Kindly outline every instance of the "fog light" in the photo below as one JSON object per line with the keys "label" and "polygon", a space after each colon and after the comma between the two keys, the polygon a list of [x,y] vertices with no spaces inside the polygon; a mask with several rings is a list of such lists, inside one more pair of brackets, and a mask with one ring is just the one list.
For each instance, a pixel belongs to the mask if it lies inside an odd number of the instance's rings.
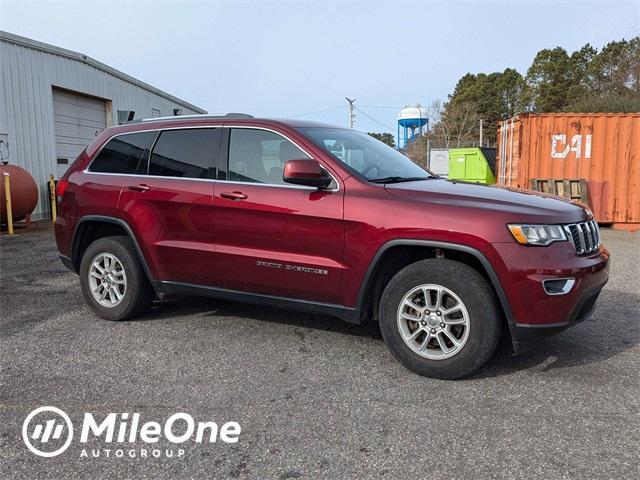
{"label": "fog light", "polygon": [[548,279],[543,281],[543,287],[545,291],[549,295],[563,295],[569,293],[575,283],[575,278],[560,278],[558,279]]}

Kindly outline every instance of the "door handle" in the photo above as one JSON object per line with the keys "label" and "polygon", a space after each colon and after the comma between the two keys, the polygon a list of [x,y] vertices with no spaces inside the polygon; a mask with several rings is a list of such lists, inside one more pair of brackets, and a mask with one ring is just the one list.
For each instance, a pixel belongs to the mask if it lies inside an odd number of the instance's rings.
{"label": "door handle", "polygon": [[221,192],[220,197],[233,200],[243,200],[247,198],[247,195],[242,193],[243,192],[236,191],[232,192]]}
{"label": "door handle", "polygon": [[137,185],[132,185],[128,186],[128,189],[131,190],[141,192],[145,192],[151,190],[151,189],[152,188],[145,184],[141,184]]}

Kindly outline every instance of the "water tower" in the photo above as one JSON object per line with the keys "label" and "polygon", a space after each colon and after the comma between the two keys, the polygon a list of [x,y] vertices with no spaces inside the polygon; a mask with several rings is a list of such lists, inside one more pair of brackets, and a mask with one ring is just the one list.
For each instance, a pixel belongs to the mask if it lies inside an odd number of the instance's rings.
{"label": "water tower", "polygon": [[398,148],[406,148],[408,144],[418,137],[423,135],[428,127],[428,122],[427,111],[419,104],[407,106],[398,114]]}

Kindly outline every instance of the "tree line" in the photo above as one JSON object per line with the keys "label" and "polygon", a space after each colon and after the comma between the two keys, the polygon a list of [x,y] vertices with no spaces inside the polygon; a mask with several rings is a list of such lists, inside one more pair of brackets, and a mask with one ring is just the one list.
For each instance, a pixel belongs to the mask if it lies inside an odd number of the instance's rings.
{"label": "tree line", "polygon": [[467,74],[460,78],[446,102],[436,101],[429,108],[431,127],[426,136],[412,143],[408,149],[410,156],[419,161],[426,155],[426,142],[432,147],[478,146],[480,137],[480,120],[483,125],[483,146],[495,146],[497,134],[497,122],[521,113],[576,112],[640,112],[640,37],[610,42],[599,50],[588,44],[570,54],[562,47],[539,50],[524,76],[511,67],[502,72]]}

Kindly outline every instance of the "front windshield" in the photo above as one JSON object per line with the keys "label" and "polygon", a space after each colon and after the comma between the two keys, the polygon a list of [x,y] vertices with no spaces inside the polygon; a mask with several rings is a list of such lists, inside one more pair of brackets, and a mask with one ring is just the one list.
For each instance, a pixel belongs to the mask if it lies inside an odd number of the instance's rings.
{"label": "front windshield", "polygon": [[307,127],[298,129],[304,134],[328,152],[335,158],[366,179],[372,181],[388,179],[421,179],[433,177],[431,173],[414,163],[410,159],[391,147],[365,133],[353,130],[334,128]]}

